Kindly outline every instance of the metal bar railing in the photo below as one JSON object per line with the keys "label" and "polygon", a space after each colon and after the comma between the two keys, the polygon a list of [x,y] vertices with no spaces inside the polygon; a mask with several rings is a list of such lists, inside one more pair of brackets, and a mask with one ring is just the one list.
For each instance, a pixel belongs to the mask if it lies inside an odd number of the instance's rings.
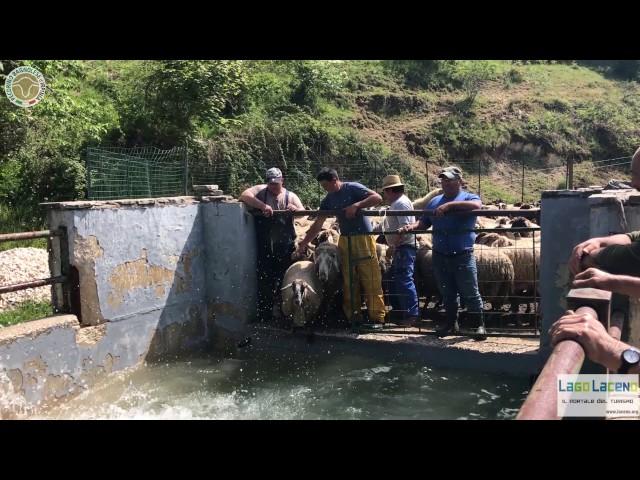
{"label": "metal bar railing", "polygon": [[[462,212],[455,211],[446,213],[447,216],[455,215],[492,216],[506,216],[515,215],[525,217],[537,217],[540,213],[540,208],[532,209],[490,210],[474,210]],[[360,210],[357,215],[371,216],[435,216],[435,210]],[[327,216],[333,216],[345,214],[343,210],[300,210],[295,212],[288,210],[273,210],[273,214],[300,216],[316,215]]]}
{"label": "metal bar railing", "polygon": [[67,278],[66,276],[57,276],[44,279],[34,280],[32,281],[4,286],[0,286],[0,294],[13,292],[26,289],[35,288],[43,286],[66,282]]}
{"label": "metal bar railing", "polygon": [[[20,283],[0,286],[0,294],[2,294],[50,285],[62,284],[64,289],[68,291],[68,254],[67,257],[61,260],[61,274],[43,279],[38,279]],[[66,230],[63,228],[53,230],[47,230],[27,232],[0,234],[0,242],[17,241],[22,241],[40,238],[48,238],[48,252],[52,251],[51,239],[58,236],[61,247],[61,251],[66,251]],[[68,302],[63,302],[63,311],[69,311]]]}
{"label": "metal bar railing", "polygon": [[40,238],[46,238],[54,236],[61,236],[63,231],[57,230],[42,230],[44,231],[22,232],[18,233],[0,234],[0,242],[14,241],[35,239]]}

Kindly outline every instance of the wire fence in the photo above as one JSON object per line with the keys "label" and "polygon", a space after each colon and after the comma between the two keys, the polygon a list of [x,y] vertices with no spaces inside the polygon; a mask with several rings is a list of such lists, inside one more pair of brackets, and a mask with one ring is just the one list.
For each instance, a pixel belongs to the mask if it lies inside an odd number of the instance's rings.
{"label": "wire fence", "polygon": [[111,147],[89,147],[86,154],[87,178],[87,197],[91,200],[106,200],[122,198],[148,198],[185,195],[189,192],[188,181],[188,153],[186,147],[177,147],[167,150],[163,150],[153,147],[135,147],[131,148]]}
{"label": "wire fence", "polygon": [[[445,164],[436,164],[425,161],[423,168],[416,172],[416,165],[397,155],[371,155],[371,152],[340,157],[312,149],[290,158],[284,154],[278,158],[229,158],[225,155],[209,152],[206,158],[191,158],[186,146],[163,150],[153,147],[122,148],[118,147],[92,147],[87,150],[87,171],[88,199],[95,200],[172,196],[190,194],[193,184],[215,184],[226,194],[237,196],[246,188],[264,182],[264,174],[268,168],[277,167],[283,171],[287,188],[297,193],[307,206],[317,207],[325,193],[315,179],[317,172],[323,167],[328,166],[336,169],[341,178],[351,181],[357,181],[373,189],[379,189],[385,175],[398,174],[406,183],[406,190],[409,198],[418,198],[439,185],[438,177],[432,173]],[[627,179],[631,157],[618,157],[602,160],[574,162],[570,159],[558,161],[558,165],[538,168],[528,167],[526,162],[497,163],[491,160],[463,159],[451,162],[461,168],[469,189],[479,194],[487,204],[496,201],[532,203],[540,199],[540,193],[545,190],[559,190],[590,186],[594,181],[604,185],[610,180]]]}

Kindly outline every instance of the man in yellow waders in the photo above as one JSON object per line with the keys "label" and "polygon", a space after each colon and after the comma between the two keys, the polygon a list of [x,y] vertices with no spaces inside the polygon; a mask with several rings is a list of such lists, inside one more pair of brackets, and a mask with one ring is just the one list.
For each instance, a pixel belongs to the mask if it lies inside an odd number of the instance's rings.
{"label": "man in yellow waders", "polygon": [[[341,210],[337,217],[340,228],[339,250],[340,250],[343,281],[343,310],[347,320],[351,321],[354,315],[359,315],[361,304],[361,290],[363,290],[370,322],[375,326],[383,326],[385,319],[385,308],[381,280],[381,274],[377,258],[375,241],[372,235],[361,235],[373,231],[369,218],[358,214],[358,210],[380,204],[382,200],[380,195],[357,182],[341,182],[335,169],[323,168],[317,176],[318,181],[327,194],[320,204],[320,210]],[[310,241],[314,239],[321,230],[326,217],[319,215],[309,229],[304,239],[300,242],[296,254],[301,255]],[[349,250],[351,254],[352,271],[350,276],[349,271],[350,260]],[[351,296],[353,291],[353,312]]]}

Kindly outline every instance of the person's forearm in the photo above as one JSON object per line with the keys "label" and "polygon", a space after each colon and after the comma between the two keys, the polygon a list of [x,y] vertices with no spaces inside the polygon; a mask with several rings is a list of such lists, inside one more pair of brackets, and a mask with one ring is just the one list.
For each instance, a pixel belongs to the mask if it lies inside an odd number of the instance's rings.
{"label": "person's forearm", "polygon": [[612,283],[610,288],[612,292],[633,297],[640,298],[640,278],[624,275],[616,275],[612,277],[611,283]]}
{"label": "person's forearm", "polygon": [[412,231],[418,229],[422,226],[422,229],[424,229],[424,226],[422,225],[420,220],[417,221],[409,224],[405,225],[406,231]]}
{"label": "person's forearm", "polygon": [[266,207],[266,204],[255,197],[250,195],[242,194],[239,198],[240,201],[252,207],[262,210]]}
{"label": "person's forearm", "polygon": [[372,207],[380,204],[382,200],[380,196],[378,195],[369,195],[368,197],[360,201],[353,204],[355,206],[359,209],[367,208],[368,207]]}
{"label": "person's forearm", "polygon": [[604,237],[598,237],[597,239],[600,243],[600,248],[613,245],[627,245],[632,243],[631,240],[627,234],[617,234],[612,236]]}
{"label": "person's forearm", "polygon": [[454,211],[468,211],[473,210],[480,209],[482,205],[480,202],[470,201],[453,201],[455,202],[450,202],[446,204],[449,210]]}
{"label": "person's forearm", "polygon": [[309,229],[307,233],[301,243],[306,246],[309,243],[315,238],[322,229],[322,226],[326,217],[319,217]]}

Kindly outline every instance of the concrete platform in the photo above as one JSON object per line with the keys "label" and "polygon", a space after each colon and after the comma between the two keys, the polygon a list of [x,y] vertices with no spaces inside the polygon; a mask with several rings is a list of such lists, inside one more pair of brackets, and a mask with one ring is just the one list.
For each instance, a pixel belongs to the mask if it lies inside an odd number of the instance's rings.
{"label": "concrete platform", "polygon": [[305,350],[311,353],[329,350],[336,353],[347,353],[351,352],[384,357],[391,355],[395,357],[402,356],[411,361],[422,361],[433,366],[476,370],[493,373],[504,373],[516,375],[530,375],[537,374],[543,366],[543,359],[539,352],[539,339],[500,337],[489,337],[484,341],[478,341],[462,336],[452,336],[440,338],[420,332],[415,328],[402,327],[370,333],[354,333],[344,330],[332,330],[316,331],[312,335],[264,325],[253,325],[250,330],[251,345],[256,348],[265,348]]}

